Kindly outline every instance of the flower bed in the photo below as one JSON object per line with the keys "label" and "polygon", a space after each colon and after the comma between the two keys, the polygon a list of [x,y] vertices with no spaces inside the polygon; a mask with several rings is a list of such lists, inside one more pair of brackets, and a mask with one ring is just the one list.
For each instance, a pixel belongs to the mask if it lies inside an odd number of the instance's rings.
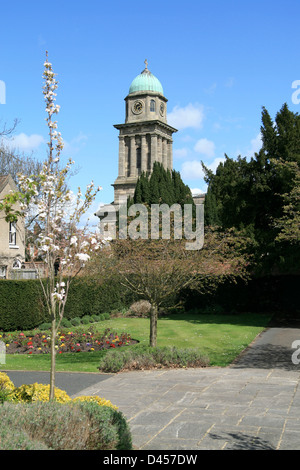
{"label": "flower bed", "polygon": [[[117,348],[136,343],[127,333],[118,334],[107,329],[102,333],[90,331],[85,333],[81,332],[61,331],[57,337],[55,347],[58,354],[65,353],[90,352],[113,348]],[[4,333],[0,334],[0,340],[6,344],[6,354],[45,354],[50,353],[51,343],[51,338],[50,334],[44,333],[38,333],[28,336],[22,333]]]}

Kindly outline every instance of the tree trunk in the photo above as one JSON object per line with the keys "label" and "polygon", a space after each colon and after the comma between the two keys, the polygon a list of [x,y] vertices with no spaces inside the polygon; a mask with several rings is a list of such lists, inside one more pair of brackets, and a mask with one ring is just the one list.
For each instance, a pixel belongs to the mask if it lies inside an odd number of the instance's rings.
{"label": "tree trunk", "polygon": [[151,304],[150,315],[150,346],[152,347],[156,347],[157,343],[157,326],[158,312],[158,308],[156,304]]}
{"label": "tree trunk", "polygon": [[50,391],[49,400],[53,400],[54,398],[55,377],[55,369],[56,351],[55,347],[56,331],[56,327],[55,329],[56,324],[56,320],[54,318],[52,321],[52,327],[51,348],[51,358],[50,379]]}

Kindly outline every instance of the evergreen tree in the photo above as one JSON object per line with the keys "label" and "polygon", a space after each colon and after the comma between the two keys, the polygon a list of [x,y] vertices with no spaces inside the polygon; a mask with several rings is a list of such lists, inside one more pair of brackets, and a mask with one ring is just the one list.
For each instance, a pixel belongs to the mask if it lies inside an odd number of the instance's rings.
{"label": "evergreen tree", "polygon": [[157,204],[167,204],[170,206],[175,203],[179,204],[183,207],[184,204],[194,204],[191,192],[189,187],[183,183],[179,172],[175,171],[166,170],[161,163],[155,161],[151,175],[143,173],[138,179],[135,191],[134,198],[134,203]]}
{"label": "evergreen tree", "polygon": [[285,210],[283,194],[293,194],[297,179],[291,177],[288,164],[293,164],[300,168],[300,118],[298,114],[291,112],[285,103],[277,114],[274,123],[265,107],[262,111],[262,124],[261,128],[262,142],[262,149],[249,160],[239,157],[235,160],[226,156],[225,162],[219,165],[215,174],[203,166],[208,189],[205,204],[205,224],[219,224],[224,228],[235,227],[252,233],[255,242],[257,259],[262,260],[269,260],[274,264],[281,254],[277,250],[278,245],[275,241],[278,234],[278,228],[273,220],[286,220],[283,216]]}

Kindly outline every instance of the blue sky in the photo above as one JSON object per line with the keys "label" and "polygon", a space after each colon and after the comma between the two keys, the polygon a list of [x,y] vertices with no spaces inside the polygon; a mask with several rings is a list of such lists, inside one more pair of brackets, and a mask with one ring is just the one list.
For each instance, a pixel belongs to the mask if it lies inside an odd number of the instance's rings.
{"label": "blue sky", "polygon": [[45,159],[47,134],[42,87],[42,75],[46,49],[59,82],[57,102],[62,108],[58,116],[58,126],[65,143],[64,158],[73,157],[79,172],[70,180],[71,188],[84,187],[92,180],[102,187],[93,210],[101,203],[113,201],[113,183],[118,173],[118,131],[112,126],[125,121],[125,99],[132,81],[144,68],[144,59],[148,59],[148,68],[161,82],[168,101],[168,122],[179,130],[174,136],[174,168],[180,172],[184,181],[192,190],[206,191],[200,160],[213,169],[226,155],[235,158],[240,154],[249,157],[259,148],[262,105],[266,107],[273,118],[286,101],[292,111],[299,112],[300,105],[292,102],[292,83],[300,78],[300,4],[298,0],[226,0],[166,0],[143,2],[134,0],[105,2],[92,0],[39,2],[34,0],[23,1],[17,0],[1,4],[0,52],[0,83],[5,84],[5,103],[0,93],[0,124],[9,124],[17,117],[20,121],[10,145],[41,160]]}

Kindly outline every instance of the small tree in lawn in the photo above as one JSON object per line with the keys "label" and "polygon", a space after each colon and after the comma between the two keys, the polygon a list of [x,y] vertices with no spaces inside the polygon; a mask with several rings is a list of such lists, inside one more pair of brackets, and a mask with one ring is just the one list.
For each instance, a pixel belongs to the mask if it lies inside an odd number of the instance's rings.
{"label": "small tree in lawn", "polygon": [[236,281],[237,277],[247,279],[247,258],[244,251],[247,240],[231,231],[220,233],[216,231],[211,231],[206,234],[204,246],[201,250],[195,251],[186,250],[186,240],[115,240],[110,244],[111,249],[107,263],[103,266],[104,260],[101,256],[102,270],[108,273],[110,269],[115,270],[116,275],[120,276],[121,282],[124,286],[142,299],[149,301],[150,305],[150,346],[157,347],[157,337],[158,313],[160,307],[173,305],[176,297],[182,289],[189,287],[203,293],[215,289],[218,285],[226,280]]}
{"label": "small tree in lawn", "polygon": [[[3,201],[0,209],[4,210],[7,220],[14,220],[21,215],[25,215],[28,208],[34,206],[36,213],[36,220],[42,229],[37,241],[40,256],[46,262],[48,269],[48,278],[44,280],[40,279],[48,312],[52,322],[51,347],[50,400],[54,398],[55,377],[56,339],[63,317],[71,281],[75,277],[90,258],[91,253],[100,248],[101,243],[95,235],[87,233],[87,225],[79,230],[78,225],[82,216],[89,208],[100,188],[95,188],[93,182],[87,186],[86,192],[82,195],[80,187],[74,201],[71,191],[67,187],[67,182],[73,163],[70,159],[65,167],[60,169],[59,165],[63,142],[60,134],[57,130],[57,121],[52,119],[59,111],[59,106],[55,104],[56,89],[58,85],[47,54],[44,66],[44,82],[43,93],[45,97],[47,118],[46,119],[49,133],[48,150],[48,155],[40,174],[30,176],[18,175],[21,192],[8,195],[7,199]],[[21,202],[23,212],[13,210],[13,204],[16,200]],[[59,262],[59,272],[55,273],[55,266]]]}

